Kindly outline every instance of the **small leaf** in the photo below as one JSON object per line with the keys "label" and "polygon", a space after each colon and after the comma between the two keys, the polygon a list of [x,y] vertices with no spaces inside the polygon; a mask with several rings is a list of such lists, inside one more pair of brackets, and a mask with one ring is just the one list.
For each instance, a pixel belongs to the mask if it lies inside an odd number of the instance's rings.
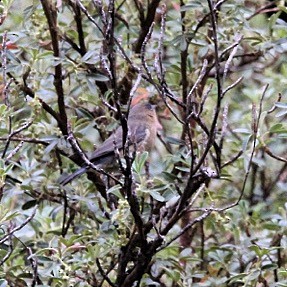
{"label": "small leaf", "polygon": [[240,273],[242,274],[238,274],[234,276],[230,277],[229,281],[230,285],[232,283],[239,283],[243,281],[241,279],[245,278],[248,274],[249,273]]}
{"label": "small leaf", "polygon": [[0,287],[7,287],[8,286],[8,282],[4,279],[0,279]]}
{"label": "small leaf", "polygon": [[279,108],[286,109],[287,109],[287,103],[284,103],[279,102],[275,103],[275,106]]}
{"label": "small leaf", "polygon": [[137,156],[133,164],[133,167],[136,173],[139,174],[140,174],[145,163],[148,157],[148,151],[147,153],[146,151],[142,153],[137,155]]}
{"label": "small leaf", "polygon": [[255,270],[255,271],[250,274],[249,273],[248,279],[251,280],[257,279],[260,275],[261,271],[259,270]]}
{"label": "small leaf", "polygon": [[285,115],[286,113],[287,115],[287,110],[283,110],[279,112],[274,116],[276,117],[280,117]]}
{"label": "small leaf", "polygon": [[87,78],[92,77],[95,81],[104,82],[109,81],[109,79],[106,75],[99,73],[94,73],[94,74],[87,76]]}
{"label": "small leaf", "polygon": [[179,179],[177,175],[164,171],[162,173],[163,178],[168,181],[174,182],[175,180],[179,180],[181,183],[181,181],[180,177]]}
{"label": "small leaf", "polygon": [[32,200],[27,202],[22,206],[23,211],[24,210],[27,210],[35,206],[36,204],[37,206],[37,200]]}
{"label": "small leaf", "polygon": [[246,151],[247,147],[249,141],[252,136],[251,133],[250,135],[244,138],[242,145],[242,150],[245,151]]}
{"label": "small leaf", "polygon": [[164,202],[166,201],[164,197],[157,192],[158,191],[151,190],[149,193],[154,199],[160,202]]}
{"label": "small leaf", "polygon": [[271,264],[267,264],[261,267],[263,271],[264,270],[274,270],[278,268],[278,265],[274,263],[269,263]]}
{"label": "small leaf", "polygon": [[183,35],[181,38],[180,45],[180,49],[181,51],[185,51],[187,47],[187,42],[185,37]]}
{"label": "small leaf", "polygon": [[[287,130],[283,125],[282,123],[278,123],[274,125],[270,128],[269,132],[270,130],[270,133],[282,133],[287,132]],[[286,112],[287,114],[287,111]]]}
{"label": "small leaf", "polygon": [[250,134],[251,133],[249,129],[243,128],[237,128],[239,129],[234,129],[233,132],[238,133],[246,134]]}
{"label": "small leaf", "polygon": [[45,148],[44,154],[45,152],[45,154],[49,154],[55,147],[55,145],[56,147],[58,143],[58,139],[53,141]]}
{"label": "small leaf", "polygon": [[120,191],[121,186],[118,184],[110,188],[107,192],[109,194],[113,194],[119,198],[120,199],[124,199],[124,197]]}
{"label": "small leaf", "polygon": [[184,172],[188,172],[186,173],[190,172],[190,168],[187,167],[183,167],[177,166],[176,169]]}
{"label": "small leaf", "polygon": [[82,58],[82,61],[88,64],[95,64],[99,62],[99,56],[98,52],[94,50],[92,50],[88,51]]}
{"label": "small leaf", "polygon": [[167,137],[165,138],[167,142],[172,144],[179,145],[183,145],[186,143],[182,140],[177,138],[171,137]]}

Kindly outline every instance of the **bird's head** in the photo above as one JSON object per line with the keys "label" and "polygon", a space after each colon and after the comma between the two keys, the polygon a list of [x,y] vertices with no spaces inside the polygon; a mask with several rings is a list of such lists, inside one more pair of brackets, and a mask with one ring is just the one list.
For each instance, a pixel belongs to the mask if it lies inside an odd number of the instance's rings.
{"label": "bird's head", "polygon": [[130,111],[128,118],[129,118],[129,121],[144,121],[146,124],[154,126],[156,130],[162,130],[162,126],[159,121],[156,112],[156,105],[153,105],[149,103],[144,102],[142,103],[136,104]]}

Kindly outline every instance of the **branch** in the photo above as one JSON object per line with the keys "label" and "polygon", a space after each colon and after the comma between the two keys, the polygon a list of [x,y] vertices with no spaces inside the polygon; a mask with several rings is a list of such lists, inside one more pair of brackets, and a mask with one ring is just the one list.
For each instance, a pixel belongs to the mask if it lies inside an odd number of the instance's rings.
{"label": "branch", "polygon": [[100,272],[100,273],[105,280],[109,285],[109,286],[113,287],[117,287],[118,286],[114,284],[107,275],[104,271],[102,267],[98,258],[96,258],[96,264]]}
{"label": "branch", "polygon": [[38,208],[38,206],[36,206],[32,212],[32,214],[21,224],[12,229],[9,233],[0,239],[0,244],[2,244],[10,237],[16,232],[18,231],[28,224],[34,217]]}
{"label": "branch", "polygon": [[[84,152],[81,148],[73,134],[69,125],[68,123],[68,135],[67,139],[73,148],[76,152],[79,157],[80,157],[82,162],[88,167],[100,173],[105,175],[113,180],[118,184],[122,185],[122,183],[116,178],[104,170],[100,168],[99,168],[90,161]],[[103,197],[106,198],[106,196]]]}
{"label": "branch", "polygon": [[194,219],[188,224],[174,237],[166,243],[163,245],[157,250],[158,252],[169,246],[172,243],[179,238],[185,233],[193,226],[197,223],[202,221],[206,218],[214,211],[213,207],[209,207],[211,208],[206,208],[203,214],[199,216]]}
{"label": "branch", "polygon": [[[58,99],[58,110],[59,108],[58,123],[59,127],[64,135],[68,135],[67,124],[67,116],[65,107],[64,96],[63,84],[62,79],[63,79],[62,68],[62,64],[58,63],[55,67],[54,81],[54,85],[57,93]],[[58,33],[57,20],[57,9],[51,1],[47,0],[41,0],[44,12],[47,19],[52,43],[53,50],[53,54],[55,58],[60,58],[59,37]]]}
{"label": "branch", "polygon": [[285,158],[275,155],[268,147],[264,145],[263,148],[266,153],[271,157],[277,160],[287,163],[287,158]]}
{"label": "branch", "polygon": [[136,42],[134,46],[134,52],[136,53],[140,53],[142,45],[145,39],[154,20],[156,12],[156,10],[160,2],[160,0],[152,0],[149,3],[146,15],[146,18],[141,23],[141,30],[139,34],[138,40]]}
{"label": "branch", "polygon": [[26,129],[30,126],[31,126],[33,122],[31,121],[26,123],[16,130],[12,132],[11,131],[7,138],[6,142],[5,147],[2,154],[2,158],[4,158],[6,154],[8,148],[11,141],[12,137],[21,132],[25,129]]}
{"label": "branch", "polygon": [[253,112],[253,121],[252,125],[253,135],[253,140],[251,153],[246,172],[244,177],[243,184],[241,188],[240,195],[236,201],[235,202],[220,209],[217,210],[219,211],[223,211],[231,208],[237,205],[241,200],[243,196],[245,189],[252,165],[252,162],[255,154],[256,148],[258,129],[259,124],[262,113],[262,108],[263,102],[266,92],[268,88],[268,85],[266,85],[263,92],[260,100],[260,104],[257,118],[254,111]]}
{"label": "branch", "polygon": [[190,180],[193,175],[199,170],[205,160],[206,157],[210,149],[214,143],[215,141],[215,132],[217,124],[221,106],[222,94],[222,88],[220,70],[220,64],[218,44],[217,34],[216,11],[214,7],[213,8],[213,4],[212,0],[208,0],[209,9],[211,14],[211,21],[213,36],[214,50],[215,64],[215,68],[216,74],[215,76],[217,84],[217,100],[214,114],[211,126],[209,133],[210,133],[205,149],[203,153],[198,161],[197,165],[194,167],[190,174]]}
{"label": "branch", "polygon": [[78,35],[79,47],[79,52],[82,56],[86,54],[87,51],[84,39],[84,33],[82,23],[82,19],[81,10],[77,4],[70,0],[68,2],[69,4],[72,8],[74,12],[74,19],[76,23]]}

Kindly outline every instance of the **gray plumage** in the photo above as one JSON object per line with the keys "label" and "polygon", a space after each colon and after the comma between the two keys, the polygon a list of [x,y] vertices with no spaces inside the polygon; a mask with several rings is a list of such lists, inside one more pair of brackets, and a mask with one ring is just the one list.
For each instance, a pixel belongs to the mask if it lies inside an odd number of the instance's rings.
{"label": "gray plumage", "polygon": [[[128,128],[127,144],[132,147],[135,146],[137,151],[141,152],[145,151],[150,151],[154,145],[158,126],[158,121],[155,110],[154,106],[148,103],[141,103],[134,106],[130,111],[127,122]],[[92,163],[102,168],[109,165],[116,164],[115,149],[117,148],[120,152],[123,148],[123,131],[121,126],[116,129],[117,130],[108,137],[97,150],[92,153],[89,159]],[[72,174],[61,180],[60,184],[65,185],[72,181],[75,178],[81,175],[86,172],[89,168],[87,166],[83,166]]]}

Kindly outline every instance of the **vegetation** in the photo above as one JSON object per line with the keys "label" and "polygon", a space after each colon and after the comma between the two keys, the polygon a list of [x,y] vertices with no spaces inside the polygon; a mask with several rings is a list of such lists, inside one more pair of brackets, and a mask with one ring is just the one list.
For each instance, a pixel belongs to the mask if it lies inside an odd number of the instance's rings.
{"label": "vegetation", "polygon": [[[0,4],[1,60],[0,92],[1,96],[0,113],[0,286],[171,286],[287,286],[287,215],[286,84],[287,73],[286,54],[287,27],[284,1],[276,2],[237,0],[145,1],[29,0],[2,0]],[[159,134],[154,151],[134,155],[125,150],[119,172],[92,170],[64,187],[59,184],[59,179],[72,172],[85,163],[89,163],[88,156],[120,123],[124,126],[127,107],[143,99],[157,105],[157,113],[163,129]]]}

